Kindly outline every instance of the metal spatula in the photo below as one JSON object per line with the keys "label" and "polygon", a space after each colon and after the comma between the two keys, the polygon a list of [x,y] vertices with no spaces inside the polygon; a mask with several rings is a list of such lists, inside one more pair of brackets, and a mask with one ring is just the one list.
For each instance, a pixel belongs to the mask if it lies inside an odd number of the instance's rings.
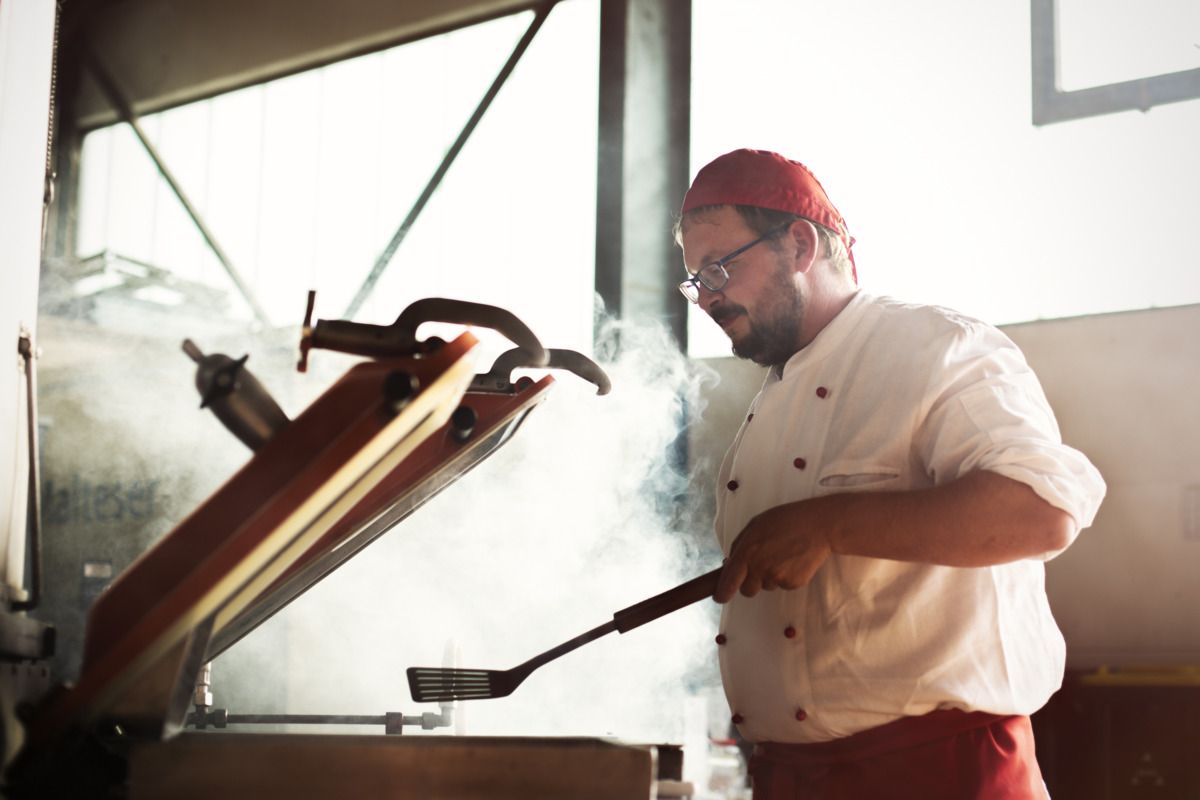
{"label": "metal spatula", "polygon": [[453,700],[463,700],[497,698],[509,695],[537,668],[585,644],[614,631],[623,633],[712,595],[715,591],[721,570],[719,568],[667,591],[615,613],[612,620],[532,658],[518,666],[505,671],[495,670],[413,667],[406,670],[411,694],[415,702],[445,702]]}

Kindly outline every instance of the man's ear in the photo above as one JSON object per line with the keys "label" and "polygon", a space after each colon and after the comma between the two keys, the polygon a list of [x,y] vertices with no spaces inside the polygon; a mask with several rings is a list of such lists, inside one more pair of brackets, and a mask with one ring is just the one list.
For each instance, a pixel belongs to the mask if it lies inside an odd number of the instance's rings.
{"label": "man's ear", "polygon": [[794,271],[805,273],[819,260],[820,237],[814,224],[807,219],[799,218],[788,228],[788,234],[792,239],[795,245],[795,252]]}

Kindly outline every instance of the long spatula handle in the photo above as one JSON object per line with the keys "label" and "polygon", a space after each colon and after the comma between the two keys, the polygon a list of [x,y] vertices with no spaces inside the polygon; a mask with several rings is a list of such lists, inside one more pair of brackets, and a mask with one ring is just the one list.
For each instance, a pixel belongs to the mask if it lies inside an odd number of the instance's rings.
{"label": "long spatula handle", "polygon": [[711,596],[716,590],[721,567],[667,591],[614,613],[613,617],[618,631],[624,633],[667,614]]}

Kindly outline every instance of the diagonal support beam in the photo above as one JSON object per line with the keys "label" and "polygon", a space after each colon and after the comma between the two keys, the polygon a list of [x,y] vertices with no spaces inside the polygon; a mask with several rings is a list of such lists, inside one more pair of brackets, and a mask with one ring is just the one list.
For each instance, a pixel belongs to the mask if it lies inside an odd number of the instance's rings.
{"label": "diagonal support beam", "polygon": [[511,74],[558,0],[551,0],[536,8],[533,20],[473,113],[405,218],[395,232],[387,245],[375,262],[369,274],[341,317],[345,320],[353,319],[372,292],[391,260],[489,107]]}
{"label": "diagonal support beam", "polygon": [[257,321],[264,326],[270,326],[269,318],[252,290],[242,277],[211,231],[141,127],[139,117],[118,87],[110,74],[93,54],[87,54],[87,67],[101,90],[123,121],[129,125],[152,160],[159,172],[199,231],[201,235],[249,306]]}

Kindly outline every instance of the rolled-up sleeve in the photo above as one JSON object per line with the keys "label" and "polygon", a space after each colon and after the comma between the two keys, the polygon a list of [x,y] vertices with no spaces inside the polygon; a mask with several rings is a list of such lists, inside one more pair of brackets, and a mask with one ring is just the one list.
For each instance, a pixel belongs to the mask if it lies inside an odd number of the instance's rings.
{"label": "rolled-up sleeve", "polygon": [[986,325],[965,326],[933,349],[932,357],[942,362],[932,368],[925,415],[918,426],[914,444],[917,455],[936,484],[942,484],[978,469],[989,470],[1030,486],[1042,499],[1071,515],[1077,524],[1077,531],[1092,524],[1106,489],[1102,476],[1083,453],[1063,443],[1057,422],[1038,380],[1017,347],[1001,332]]}

